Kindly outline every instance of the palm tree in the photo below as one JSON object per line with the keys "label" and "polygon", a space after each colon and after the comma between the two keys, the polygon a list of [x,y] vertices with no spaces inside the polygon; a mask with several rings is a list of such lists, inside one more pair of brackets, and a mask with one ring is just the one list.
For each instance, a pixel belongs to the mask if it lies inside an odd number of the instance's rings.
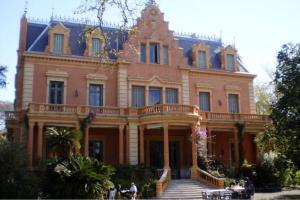
{"label": "palm tree", "polygon": [[49,147],[57,156],[62,157],[67,157],[71,155],[72,154],[72,150],[79,150],[81,146],[80,143],[81,135],[82,135],[80,131],[78,130],[69,130],[65,128],[62,128],[51,127],[47,128],[46,133],[47,143]]}

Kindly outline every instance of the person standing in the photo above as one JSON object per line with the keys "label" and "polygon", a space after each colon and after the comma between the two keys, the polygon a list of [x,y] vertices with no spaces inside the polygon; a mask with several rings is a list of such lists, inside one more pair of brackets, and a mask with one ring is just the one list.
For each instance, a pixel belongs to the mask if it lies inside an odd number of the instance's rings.
{"label": "person standing", "polygon": [[135,200],[136,199],[137,193],[137,188],[134,182],[131,183],[130,191],[132,194],[132,198],[130,199]]}

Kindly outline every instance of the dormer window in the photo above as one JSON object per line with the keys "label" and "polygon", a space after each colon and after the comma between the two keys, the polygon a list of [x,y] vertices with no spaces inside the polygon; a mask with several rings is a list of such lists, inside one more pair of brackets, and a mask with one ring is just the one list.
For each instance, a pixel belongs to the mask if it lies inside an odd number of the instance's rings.
{"label": "dormer window", "polygon": [[227,66],[227,70],[230,71],[234,71],[234,55],[230,54],[227,54],[226,56]]}
{"label": "dormer window", "polygon": [[70,30],[63,25],[62,23],[59,23],[53,27],[49,28],[48,33],[48,44],[46,47],[45,52],[50,53],[57,55],[69,54],[70,52],[69,44]]}
{"label": "dormer window", "polygon": [[206,55],[206,51],[200,50],[202,51],[198,51],[198,62],[199,60],[198,64],[198,67],[201,68],[207,68]]}
{"label": "dormer window", "polygon": [[150,63],[153,64],[159,64],[160,62],[160,47],[158,43],[150,43]]}
{"label": "dormer window", "polygon": [[100,39],[98,38],[92,38],[92,52],[93,56],[99,56],[100,52],[101,54],[102,48],[102,44]]}
{"label": "dormer window", "polygon": [[193,59],[193,65],[198,68],[202,69],[206,69],[210,67],[209,56],[210,58],[209,51],[209,46],[204,43],[198,43],[200,44],[193,45],[192,49]]}
{"label": "dormer window", "polygon": [[104,35],[101,32],[99,28],[91,30],[87,33],[86,34],[86,48],[84,54],[86,56],[91,56],[98,57],[102,56],[101,53],[103,53],[104,43],[104,38],[103,40]]}
{"label": "dormer window", "polygon": [[63,54],[64,40],[64,35],[62,34],[54,34],[54,42],[53,53],[56,54]]}
{"label": "dormer window", "polygon": [[223,69],[231,72],[238,71],[237,56],[237,51],[230,45],[225,48],[222,49],[222,67]]}

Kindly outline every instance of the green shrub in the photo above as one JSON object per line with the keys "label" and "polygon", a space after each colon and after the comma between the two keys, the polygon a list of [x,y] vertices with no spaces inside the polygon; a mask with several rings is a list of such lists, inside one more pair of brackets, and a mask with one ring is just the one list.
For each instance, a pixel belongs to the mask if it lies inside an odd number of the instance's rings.
{"label": "green shrub", "polygon": [[226,187],[230,187],[231,185],[235,185],[236,184],[236,180],[232,178],[226,178],[224,182],[224,186]]}
{"label": "green shrub", "polygon": [[38,198],[40,180],[38,176],[32,171],[27,171],[25,149],[23,146],[12,143],[7,141],[0,144],[0,198],[3,199],[12,198],[16,199],[33,198]]}
{"label": "green shrub", "polygon": [[297,185],[300,185],[300,170],[298,170],[295,174],[295,181]]}
{"label": "green shrub", "polygon": [[77,156],[70,156],[72,157],[56,160],[52,160],[47,164],[46,169],[44,173],[42,193],[42,198],[78,198],[101,199],[106,198],[107,191],[112,185],[110,178],[113,173],[114,169],[112,167],[102,164],[98,160],[87,157]]}
{"label": "green shrub", "polygon": [[138,198],[150,198],[155,196],[156,183],[155,185],[156,178],[155,174],[156,170],[153,168],[148,168],[142,165],[131,166],[129,165],[123,165],[125,166],[120,166],[116,167],[116,169],[115,173],[112,177],[112,182],[118,187],[125,188],[129,189],[132,181],[133,182],[135,183],[138,189]]}

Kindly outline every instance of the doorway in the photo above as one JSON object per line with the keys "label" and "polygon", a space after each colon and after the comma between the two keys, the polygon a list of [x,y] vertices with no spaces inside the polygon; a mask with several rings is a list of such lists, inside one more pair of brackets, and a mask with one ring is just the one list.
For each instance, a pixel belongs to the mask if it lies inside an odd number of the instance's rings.
{"label": "doorway", "polygon": [[171,171],[171,175],[172,179],[179,179],[180,177],[180,148],[179,141],[173,141],[169,142],[169,159]]}
{"label": "doorway", "polygon": [[[169,162],[171,170],[171,175],[172,179],[179,179],[180,177],[180,145],[179,141],[170,141],[169,144]],[[163,149],[163,141],[150,141],[150,166],[157,168],[161,168],[160,169],[164,167]]]}

